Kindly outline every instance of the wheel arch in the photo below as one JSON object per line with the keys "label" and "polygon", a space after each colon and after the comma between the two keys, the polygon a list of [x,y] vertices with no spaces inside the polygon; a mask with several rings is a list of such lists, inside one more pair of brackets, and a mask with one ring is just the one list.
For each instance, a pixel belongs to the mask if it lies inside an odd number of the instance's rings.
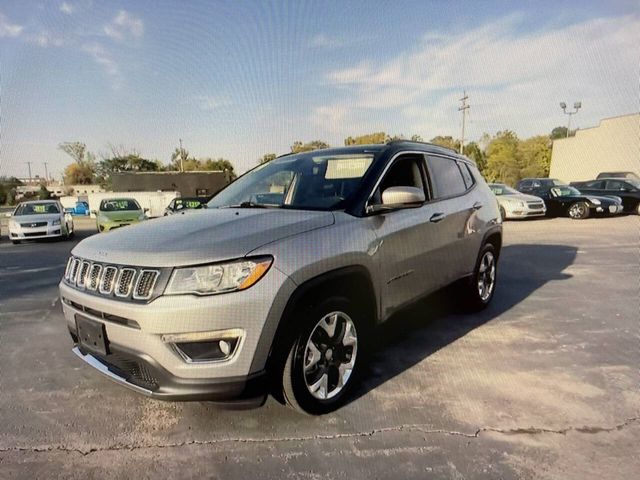
{"label": "wheel arch", "polygon": [[304,305],[312,306],[320,300],[334,295],[355,298],[356,302],[364,307],[364,315],[370,328],[374,328],[378,321],[378,304],[372,277],[366,267],[358,265],[339,268],[322,274],[312,278],[299,285],[290,297],[284,309],[272,340],[266,362],[266,369],[268,374],[277,373],[285,359],[284,356],[288,350],[289,343],[294,341],[297,330],[293,323],[295,321],[294,312]]}

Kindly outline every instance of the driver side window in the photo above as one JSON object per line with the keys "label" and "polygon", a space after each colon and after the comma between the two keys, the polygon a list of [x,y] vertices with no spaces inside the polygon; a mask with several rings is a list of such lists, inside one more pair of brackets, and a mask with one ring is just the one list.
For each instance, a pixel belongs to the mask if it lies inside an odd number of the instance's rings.
{"label": "driver side window", "polygon": [[378,205],[382,203],[382,192],[391,187],[403,186],[414,187],[421,189],[425,192],[425,198],[429,199],[428,191],[424,169],[424,156],[416,154],[405,154],[395,159],[393,164],[386,173],[380,184],[372,196],[371,205]]}

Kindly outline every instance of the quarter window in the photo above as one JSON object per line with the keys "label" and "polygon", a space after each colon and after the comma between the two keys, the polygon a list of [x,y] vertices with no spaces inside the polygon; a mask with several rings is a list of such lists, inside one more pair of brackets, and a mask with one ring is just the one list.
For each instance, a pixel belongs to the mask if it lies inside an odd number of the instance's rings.
{"label": "quarter window", "polygon": [[429,156],[428,161],[436,198],[448,197],[463,194],[467,189],[464,179],[456,161],[441,157],[435,157]]}
{"label": "quarter window", "polygon": [[472,187],[474,183],[474,181],[473,177],[470,172],[468,165],[462,162],[459,162],[458,165],[461,171],[466,188],[468,189]]}

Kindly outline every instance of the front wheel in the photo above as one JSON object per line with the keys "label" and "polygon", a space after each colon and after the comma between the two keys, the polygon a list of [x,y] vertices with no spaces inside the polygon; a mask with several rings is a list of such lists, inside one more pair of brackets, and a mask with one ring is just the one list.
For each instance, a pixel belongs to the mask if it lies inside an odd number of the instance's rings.
{"label": "front wheel", "polygon": [[12,244],[16,245],[21,243],[21,241],[19,240],[12,240]]}
{"label": "front wheel", "polygon": [[640,215],[640,202],[639,202],[636,207],[636,214],[639,215]]}
{"label": "front wheel", "polygon": [[585,219],[589,217],[590,211],[588,205],[584,202],[576,202],[571,205],[568,210],[569,217],[573,219]]}
{"label": "front wheel", "polygon": [[282,384],[283,396],[287,404],[299,411],[311,414],[322,414],[330,412],[342,405],[362,366],[367,335],[365,325],[358,310],[350,300],[340,297],[331,297],[310,310],[302,319],[303,325],[291,347],[282,373]]}

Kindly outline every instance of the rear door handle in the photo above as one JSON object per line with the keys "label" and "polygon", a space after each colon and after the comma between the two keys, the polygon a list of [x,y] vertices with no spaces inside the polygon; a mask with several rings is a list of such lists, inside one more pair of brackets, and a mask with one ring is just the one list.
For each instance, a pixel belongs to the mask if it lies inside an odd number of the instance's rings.
{"label": "rear door handle", "polygon": [[473,210],[478,210],[483,207],[483,203],[481,202],[477,202],[472,205]]}
{"label": "rear door handle", "polygon": [[430,222],[434,223],[438,223],[439,222],[445,218],[445,214],[443,213],[435,213],[431,216],[430,221]]}

